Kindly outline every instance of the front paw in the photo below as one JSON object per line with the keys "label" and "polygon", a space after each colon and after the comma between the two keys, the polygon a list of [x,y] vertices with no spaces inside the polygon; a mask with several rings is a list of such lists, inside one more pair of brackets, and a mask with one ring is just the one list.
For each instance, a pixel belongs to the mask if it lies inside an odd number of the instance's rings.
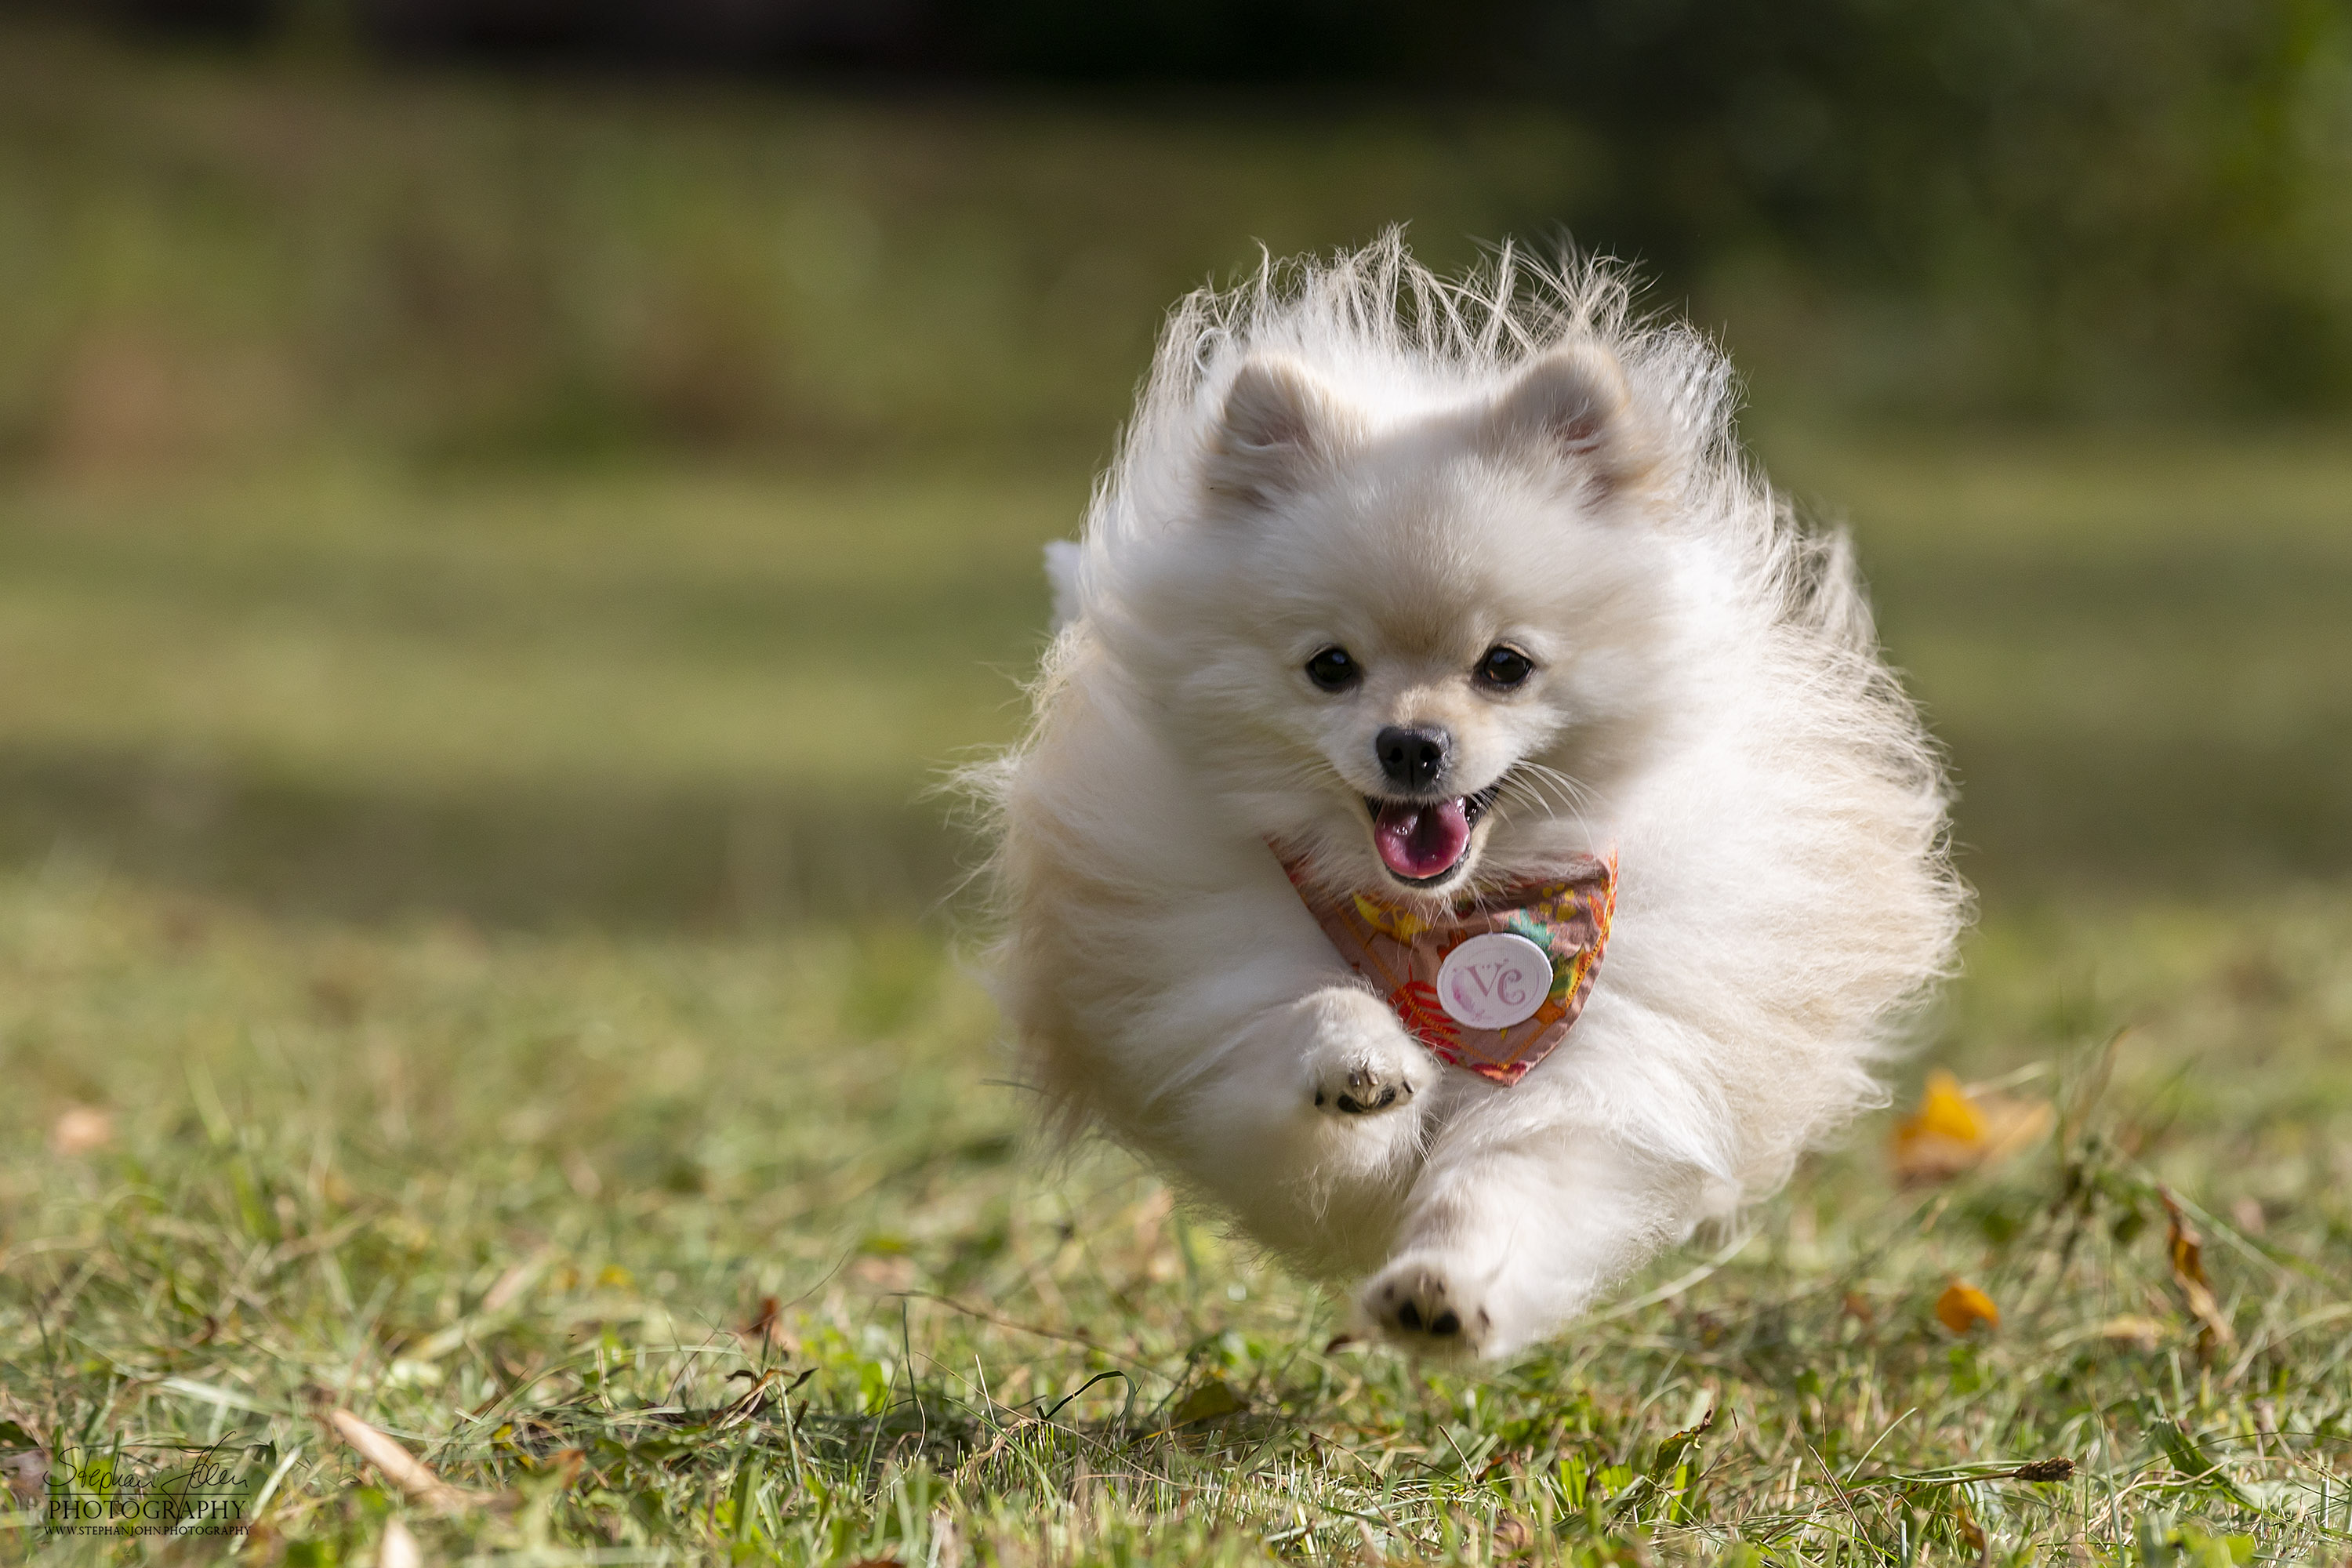
{"label": "front paw", "polygon": [[1385,1337],[1411,1350],[1444,1354],[1479,1355],[1486,1352],[1493,1335],[1493,1320],[1479,1289],[1453,1276],[1440,1262],[1407,1260],[1391,1266],[1366,1287],[1361,1298],[1362,1311]]}
{"label": "front paw", "polygon": [[1358,1049],[1332,1053],[1315,1066],[1313,1104],[1327,1113],[1347,1116],[1365,1116],[1402,1107],[1412,1100],[1420,1087],[1409,1059],[1398,1053],[1379,1048]]}

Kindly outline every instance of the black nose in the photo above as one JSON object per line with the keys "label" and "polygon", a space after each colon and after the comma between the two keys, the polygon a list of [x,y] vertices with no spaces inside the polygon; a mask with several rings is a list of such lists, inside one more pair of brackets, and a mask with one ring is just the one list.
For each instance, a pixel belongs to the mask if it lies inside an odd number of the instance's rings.
{"label": "black nose", "polygon": [[1450,747],[1450,737],[1444,730],[1433,727],[1391,727],[1383,728],[1375,738],[1375,748],[1383,775],[1391,784],[1408,790],[1423,790],[1435,784],[1444,769]]}

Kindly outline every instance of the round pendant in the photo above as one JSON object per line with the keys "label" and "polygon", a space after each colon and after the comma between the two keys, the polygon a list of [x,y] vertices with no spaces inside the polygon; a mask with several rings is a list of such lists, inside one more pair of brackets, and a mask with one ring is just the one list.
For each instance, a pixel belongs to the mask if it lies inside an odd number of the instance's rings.
{"label": "round pendant", "polygon": [[1436,988],[1441,1007],[1455,1021],[1476,1029],[1503,1029],[1524,1021],[1542,1007],[1555,975],[1549,957],[1540,945],[1524,937],[1506,932],[1491,932],[1469,938],[1452,950],[1439,969]]}

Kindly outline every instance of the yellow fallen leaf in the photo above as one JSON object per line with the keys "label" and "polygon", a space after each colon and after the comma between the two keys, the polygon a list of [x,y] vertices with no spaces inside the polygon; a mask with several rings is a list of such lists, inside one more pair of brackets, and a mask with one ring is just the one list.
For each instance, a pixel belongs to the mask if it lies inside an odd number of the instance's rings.
{"label": "yellow fallen leaf", "polygon": [[1918,1110],[1903,1123],[1901,1130],[1917,1134],[1934,1134],[1969,1143],[1981,1141],[1986,1132],[1984,1119],[1954,1074],[1941,1068],[1930,1070]]}
{"label": "yellow fallen leaf", "polygon": [[1998,1329],[2000,1322],[1999,1309],[1990,1297],[1977,1288],[1962,1281],[1955,1280],[1943,1291],[1937,1303],[1936,1315],[1944,1325],[1956,1334],[1965,1334],[1980,1326],[1989,1329]]}
{"label": "yellow fallen leaf", "polygon": [[1946,1180],[1974,1168],[2001,1161],[2036,1142],[2055,1121],[2051,1104],[1992,1093],[1972,1096],[1948,1070],[1938,1068],[1930,1072],[1916,1112],[1898,1121],[1894,1139],[1894,1163],[1898,1178],[1906,1183]]}

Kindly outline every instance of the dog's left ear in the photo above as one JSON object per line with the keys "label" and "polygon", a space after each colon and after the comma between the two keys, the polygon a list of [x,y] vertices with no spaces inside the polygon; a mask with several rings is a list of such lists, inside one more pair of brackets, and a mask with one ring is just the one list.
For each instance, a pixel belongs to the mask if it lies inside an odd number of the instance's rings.
{"label": "dog's left ear", "polygon": [[1489,441],[1521,450],[1545,450],[1578,468],[1604,497],[1639,488],[1657,467],[1658,456],[1633,407],[1630,389],[1616,357],[1596,344],[1560,346],[1530,365],[1501,397],[1486,421]]}
{"label": "dog's left ear", "polygon": [[1260,505],[1297,486],[1312,469],[1330,457],[1344,425],[1326,387],[1302,364],[1286,357],[1265,355],[1244,362],[1229,384],[1218,426],[1212,436],[1205,477],[1212,492],[1244,506]]}

